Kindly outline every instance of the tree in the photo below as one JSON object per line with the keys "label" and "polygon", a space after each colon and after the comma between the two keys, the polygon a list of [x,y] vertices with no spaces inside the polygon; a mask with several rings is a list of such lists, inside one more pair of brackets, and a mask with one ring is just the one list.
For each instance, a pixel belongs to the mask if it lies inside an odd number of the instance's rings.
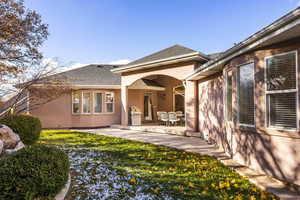
{"label": "tree", "polygon": [[3,83],[7,81],[12,77],[19,73],[23,73],[25,69],[29,66],[38,64],[42,58],[42,54],[38,49],[48,37],[48,25],[43,23],[40,15],[36,12],[32,10],[26,9],[23,1],[7,0],[1,0],[0,3],[0,83]]}
{"label": "tree", "polygon": [[[59,97],[64,94],[69,93],[71,89],[70,85],[68,84],[71,80],[66,77],[61,73],[58,73],[61,68],[50,62],[45,63],[29,67],[24,72],[17,75],[8,82],[8,84],[0,85],[0,98],[6,96],[11,96],[2,106],[0,104],[0,118],[6,114],[12,111],[15,113],[23,113],[29,111],[29,112],[37,108],[41,105],[49,102]],[[28,105],[30,102],[30,106]]]}
{"label": "tree", "polygon": [[[0,107],[0,115],[6,112],[10,109],[16,110],[18,112],[24,112],[29,101],[31,105],[31,109],[41,104],[46,103],[56,98],[66,92],[69,88],[62,77],[50,76],[56,72],[56,68],[51,66],[51,63],[42,63],[42,54],[39,49],[48,36],[48,25],[42,22],[41,17],[37,12],[25,8],[23,0],[0,0],[0,99],[5,96],[11,95],[10,100]],[[28,96],[27,94],[29,90],[32,95]]]}

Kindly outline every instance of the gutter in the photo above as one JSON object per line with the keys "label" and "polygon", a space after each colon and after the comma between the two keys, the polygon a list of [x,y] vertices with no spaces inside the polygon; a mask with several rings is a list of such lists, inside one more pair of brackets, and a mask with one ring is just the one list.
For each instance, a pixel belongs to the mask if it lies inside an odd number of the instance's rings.
{"label": "gutter", "polygon": [[209,59],[205,57],[199,52],[194,52],[192,53],[186,54],[178,56],[168,57],[170,58],[161,59],[153,61],[143,63],[132,65],[128,65],[125,67],[124,67],[113,69],[110,71],[114,73],[119,73],[133,71],[141,69],[146,69],[168,64],[173,64],[178,62],[196,60],[203,60],[208,61]]}
{"label": "gutter", "polygon": [[[73,89],[79,89],[83,88],[90,89],[88,88],[97,89],[121,89],[121,85],[75,85],[69,84],[71,85],[59,85],[57,86],[62,86],[69,87]],[[36,87],[43,87],[46,85],[42,84],[34,84],[31,86]]]}
{"label": "gutter", "polygon": [[[245,48],[253,43],[260,40],[267,35],[272,33],[286,25],[294,21],[298,18],[299,18],[300,13],[300,9],[298,6],[298,8],[290,12],[264,28],[257,32],[238,44],[229,49],[224,53],[215,59],[208,62],[201,66],[192,73],[188,75],[185,79],[188,80],[192,80],[192,79],[197,77],[202,71],[209,71],[209,69],[213,69],[214,67],[227,61],[233,57],[234,57],[243,53],[244,53],[243,48]],[[232,56],[229,58],[227,57],[237,52],[237,55]],[[253,44],[252,49],[254,46]]]}

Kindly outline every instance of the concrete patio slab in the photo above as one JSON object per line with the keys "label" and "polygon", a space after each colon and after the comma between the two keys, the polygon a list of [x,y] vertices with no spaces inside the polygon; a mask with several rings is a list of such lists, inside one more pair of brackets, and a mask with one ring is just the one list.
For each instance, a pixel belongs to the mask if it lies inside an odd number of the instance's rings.
{"label": "concrete patio slab", "polygon": [[170,135],[158,133],[154,133],[144,132],[133,130],[125,130],[113,128],[104,128],[100,129],[88,129],[80,130],[80,132],[85,132],[108,136],[116,137],[121,138],[139,141],[153,144],[166,146],[182,150],[204,154],[212,156],[218,159],[225,165],[232,168],[236,171],[243,176],[247,176],[251,182],[255,184],[260,188],[268,191],[276,195],[281,199],[286,200],[300,200],[300,196],[295,192],[289,190],[285,183],[261,173],[255,171],[234,161],[222,151],[213,145],[209,145],[203,140],[199,138],[193,137],[187,137],[174,135]]}

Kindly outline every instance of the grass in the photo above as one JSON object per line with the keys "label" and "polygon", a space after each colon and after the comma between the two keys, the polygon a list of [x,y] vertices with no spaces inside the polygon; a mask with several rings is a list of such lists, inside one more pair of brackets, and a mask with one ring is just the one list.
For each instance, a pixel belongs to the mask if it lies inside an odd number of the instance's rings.
{"label": "grass", "polygon": [[260,199],[277,199],[275,196],[259,189],[247,180],[247,177],[242,177],[231,169],[226,167],[217,160],[211,157],[194,153],[179,150],[167,147],[148,144],[140,142],[110,137],[64,130],[43,131],[41,135],[40,143],[58,146],[66,151],[69,155],[71,161],[72,175],[72,189],[67,199],[179,199],[206,199],[227,199],[242,200],[247,199],[251,200]]}

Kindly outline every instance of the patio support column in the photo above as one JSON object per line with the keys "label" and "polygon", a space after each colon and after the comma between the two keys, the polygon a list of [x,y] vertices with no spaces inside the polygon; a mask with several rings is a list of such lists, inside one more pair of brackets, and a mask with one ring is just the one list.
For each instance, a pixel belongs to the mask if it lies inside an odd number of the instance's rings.
{"label": "patio support column", "polygon": [[126,85],[122,85],[121,88],[121,104],[122,108],[121,115],[121,124],[125,126],[129,125],[128,124],[128,87]]}
{"label": "patio support column", "polygon": [[197,132],[198,130],[198,86],[197,81],[186,81],[185,90],[185,119],[186,123],[185,128],[186,128],[186,132]]}

